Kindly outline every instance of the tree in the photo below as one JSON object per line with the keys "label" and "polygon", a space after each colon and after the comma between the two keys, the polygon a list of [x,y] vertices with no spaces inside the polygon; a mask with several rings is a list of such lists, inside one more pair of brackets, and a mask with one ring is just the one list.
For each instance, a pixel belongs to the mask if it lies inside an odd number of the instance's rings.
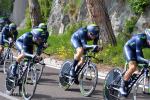
{"label": "tree", "polygon": [[36,26],[40,23],[42,19],[41,15],[40,8],[38,0],[28,0],[29,6],[29,11],[32,25],[32,27]]}
{"label": "tree", "polygon": [[101,30],[101,36],[104,43],[109,43],[114,46],[117,44],[116,41],[115,35],[114,35],[113,31],[109,17],[107,10],[105,7],[105,3],[104,0],[86,0],[87,7],[91,20],[98,25],[99,25],[99,26]]}

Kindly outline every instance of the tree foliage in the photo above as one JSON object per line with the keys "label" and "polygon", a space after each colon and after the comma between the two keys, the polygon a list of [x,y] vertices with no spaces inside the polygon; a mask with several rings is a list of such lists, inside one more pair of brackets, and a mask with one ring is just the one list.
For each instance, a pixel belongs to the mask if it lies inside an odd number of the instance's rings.
{"label": "tree foliage", "polygon": [[13,0],[0,0],[0,16],[6,16],[6,17],[10,16],[11,13],[13,8]]}
{"label": "tree foliage", "polygon": [[147,7],[149,4],[150,6],[150,0],[128,0],[129,3],[132,9],[136,14],[140,14],[144,12],[146,6]]}

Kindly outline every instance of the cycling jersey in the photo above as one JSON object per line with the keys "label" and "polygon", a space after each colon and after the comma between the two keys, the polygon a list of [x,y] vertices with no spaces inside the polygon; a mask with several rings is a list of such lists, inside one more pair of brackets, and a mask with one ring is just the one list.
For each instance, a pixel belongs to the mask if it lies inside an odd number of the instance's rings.
{"label": "cycling jersey", "polygon": [[33,39],[33,34],[30,32],[26,32],[28,33],[25,33],[16,40],[16,47],[19,51],[19,52],[23,51],[25,55],[32,55],[33,53],[33,49],[35,44],[37,47],[37,48],[36,52],[39,56],[42,52],[43,43],[39,44],[39,45],[34,42]]}
{"label": "cycling jersey", "polygon": [[91,49],[95,44],[96,46],[99,38],[99,36],[93,40],[93,42],[94,45],[87,45],[87,41],[92,40],[92,38],[91,40],[88,36],[88,30],[85,28],[81,28],[79,29],[75,32],[73,34],[71,38],[71,42],[74,47],[74,48],[83,47],[85,49],[91,47]]}
{"label": "cycling jersey", "polygon": [[3,45],[5,44],[3,43],[8,43],[8,41],[9,43],[8,38],[12,38],[14,42],[15,41],[16,41],[18,33],[17,31],[16,31],[12,33],[10,32],[9,27],[8,25],[6,26],[2,29],[2,31],[0,35],[0,44]]}
{"label": "cycling jersey", "polygon": [[140,62],[141,63],[147,63],[150,61],[146,59],[144,59],[142,49],[145,48],[150,48],[150,47],[147,42],[147,39],[146,34],[142,33],[140,34],[134,35],[131,39],[127,41],[124,47],[124,53],[127,61],[131,61],[131,60]]}

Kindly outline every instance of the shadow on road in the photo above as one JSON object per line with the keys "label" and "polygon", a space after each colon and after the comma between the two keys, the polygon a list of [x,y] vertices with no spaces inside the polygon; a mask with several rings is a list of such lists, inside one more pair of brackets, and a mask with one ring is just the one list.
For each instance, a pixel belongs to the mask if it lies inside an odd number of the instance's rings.
{"label": "shadow on road", "polygon": [[55,100],[55,99],[48,95],[40,94],[35,94],[32,100]]}

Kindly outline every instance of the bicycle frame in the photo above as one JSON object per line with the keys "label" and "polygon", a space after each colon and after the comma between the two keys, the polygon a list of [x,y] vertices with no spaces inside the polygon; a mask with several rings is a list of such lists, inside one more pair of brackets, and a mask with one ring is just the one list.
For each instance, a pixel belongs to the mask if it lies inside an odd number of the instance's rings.
{"label": "bicycle frame", "polygon": [[[32,61],[27,61],[27,66],[25,66],[27,68],[24,69],[22,74],[19,78],[18,80],[17,78],[17,85],[20,83],[24,75],[28,68],[30,68],[33,63]],[[21,67],[24,67],[21,65],[19,67],[20,72],[21,70],[20,71]],[[19,74],[20,74],[20,73],[19,72]]]}
{"label": "bicycle frame", "polygon": [[8,46],[7,50],[6,48],[6,54],[5,52],[4,56],[2,60],[6,60],[5,59],[7,55],[7,53],[11,53],[10,52],[13,54],[11,51],[11,46]]}
{"label": "bicycle frame", "polygon": [[[143,67],[142,70],[141,69],[140,74],[138,74],[135,78],[130,81],[132,82],[129,82],[127,89],[128,93],[127,91],[127,97],[129,95],[131,91],[133,86],[139,79],[142,75],[146,75],[147,77],[149,70],[147,66],[148,65],[144,65],[144,69]],[[114,83],[116,79],[117,81],[117,78],[120,78],[119,82],[120,80],[121,82],[121,78],[119,77],[118,76],[110,85],[112,85],[113,84],[112,88],[115,90],[119,91],[119,87],[120,88],[118,85],[114,85],[113,83]],[[124,71],[121,76],[122,77],[124,75],[125,71]]]}
{"label": "bicycle frame", "polygon": [[92,56],[94,58],[93,56],[85,55],[84,58],[85,56],[85,60],[83,64],[80,69],[76,72],[76,79],[80,73],[83,69],[84,67],[85,69],[86,64],[89,65],[91,61]]}

